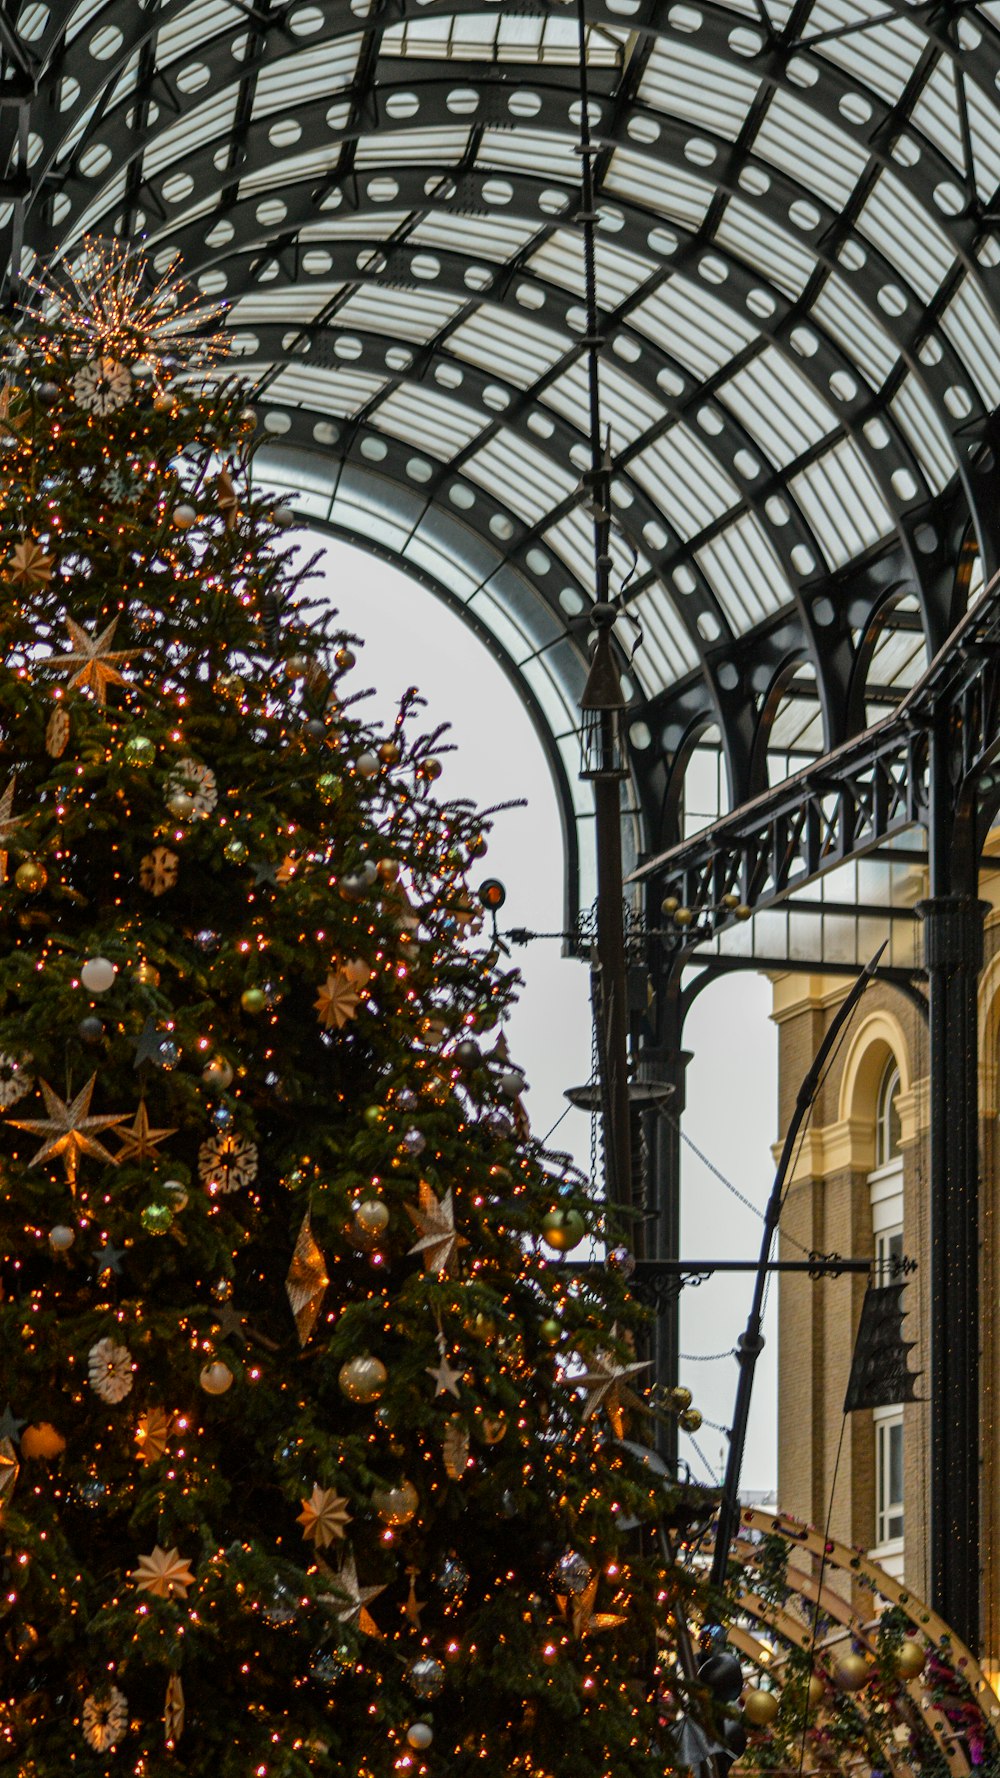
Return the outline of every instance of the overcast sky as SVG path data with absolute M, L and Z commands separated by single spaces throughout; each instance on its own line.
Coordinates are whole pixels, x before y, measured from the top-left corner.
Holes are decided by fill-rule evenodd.
M 400 693 L 415 684 L 428 700 L 427 727 L 448 720 L 458 752 L 445 756 L 441 793 L 471 797 L 482 806 L 524 797 L 526 806 L 498 816 L 482 874 L 499 876 L 509 892 L 501 923 L 542 931 L 559 929 L 562 919 L 562 843 L 556 798 L 540 744 L 513 687 L 476 637 L 444 603 L 395 569 L 345 544 L 328 543 L 325 570 L 329 593 L 346 627 L 367 639 L 352 679 L 356 688 L 371 685 L 377 694 L 365 709 L 389 721 Z M 773 1173 L 770 1146 L 776 1135 L 775 1032 L 769 1020 L 770 985 L 754 974 L 739 972 L 710 987 L 696 1000 L 684 1041 L 695 1056 L 689 1070 L 685 1133 L 748 1198 L 763 1207 Z M 535 1135 L 542 1137 L 562 1118 L 551 1142 L 571 1151 L 589 1171 L 590 1119 L 566 1107 L 564 1089 L 588 1081 L 592 1064 L 587 968 L 561 956 L 558 943 L 539 941 L 514 953 L 526 984 L 509 1032 L 510 1049 L 531 1083 L 526 1102 Z M 752 1281 L 749 1275 L 730 1276 L 683 1292 L 682 1306 L 682 1373 L 707 1421 L 696 1442 L 682 1438 L 682 1453 L 702 1480 L 722 1472 L 725 1438 L 710 1422 L 728 1427 L 737 1376 L 731 1349 L 745 1321 Z M 684 1149 L 682 1254 L 686 1257 L 756 1257 L 760 1226 L 689 1149 Z M 775 1329 L 773 1313 L 767 1325 L 768 1344 L 760 1364 L 743 1478 L 744 1488 L 770 1489 L 775 1481 Z

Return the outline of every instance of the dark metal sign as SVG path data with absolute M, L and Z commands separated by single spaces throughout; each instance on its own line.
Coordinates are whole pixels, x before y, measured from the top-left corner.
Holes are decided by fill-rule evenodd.
M 905 1283 L 867 1287 L 862 1308 L 844 1406 L 845 1413 L 917 1400 L 914 1391 L 918 1375 L 908 1369 L 908 1354 L 914 1343 L 903 1338 L 904 1311 L 901 1299 Z

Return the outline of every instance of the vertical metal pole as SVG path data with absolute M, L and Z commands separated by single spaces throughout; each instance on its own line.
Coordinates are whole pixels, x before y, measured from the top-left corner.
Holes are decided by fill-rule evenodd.
M 923 921 L 925 962 L 929 994 L 930 1148 L 930 1517 L 930 1601 L 973 1652 L 979 1652 L 981 1581 L 980 1524 L 980 1194 L 978 1120 L 978 975 L 982 964 L 985 905 L 978 900 L 975 849 L 963 844 L 945 734 L 940 728 L 931 735 L 929 769 L 931 808 L 929 839 L 930 897 L 916 907 Z

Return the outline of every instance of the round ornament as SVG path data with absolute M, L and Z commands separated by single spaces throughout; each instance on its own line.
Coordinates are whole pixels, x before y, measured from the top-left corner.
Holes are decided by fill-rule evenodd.
M 157 1058 L 159 1066 L 169 1072 L 177 1065 L 180 1055 L 179 1045 L 172 1038 L 164 1038 L 157 1044 Z
M 49 1422 L 40 1422 L 24 1428 L 20 1441 L 20 1454 L 25 1459 L 53 1460 L 66 1450 L 66 1441 L 62 1434 Z
M 551 1346 L 558 1344 L 562 1334 L 562 1329 L 559 1321 L 552 1317 L 548 1317 L 542 1321 L 539 1327 L 539 1335 L 545 1343 Z
M 378 746 L 378 757 L 383 764 L 391 766 L 397 764 L 401 756 L 401 749 L 397 742 L 388 739 Z
M 104 1026 L 100 1018 L 95 1015 L 89 1015 L 79 1022 L 78 1029 L 78 1034 L 83 1042 L 89 1047 L 94 1047 L 102 1042 L 104 1035 Z
M 185 1185 L 180 1181 L 171 1179 L 162 1183 L 161 1190 L 168 1196 L 172 1208 L 175 1214 L 179 1214 L 186 1208 L 189 1201 L 189 1194 Z
M 585 1592 L 593 1577 L 593 1569 L 584 1556 L 568 1548 L 556 1563 L 551 1576 L 552 1584 L 557 1594 L 579 1597 Z
M 409 1746 L 416 1750 L 421 1751 L 428 1749 L 433 1741 L 433 1730 L 429 1724 L 418 1721 L 409 1725 L 406 1732 L 406 1738 Z
M 353 1215 L 352 1239 L 364 1252 L 376 1246 L 387 1228 L 390 1218 L 388 1207 L 378 1199 L 363 1200 L 355 1209 Z
M 702 1413 L 697 1408 L 691 1407 L 681 1411 L 678 1417 L 678 1423 L 682 1430 L 690 1434 L 697 1432 L 703 1423 Z
M 410 1662 L 407 1671 L 407 1680 L 414 1694 L 423 1699 L 431 1699 L 437 1696 L 443 1689 L 446 1677 L 445 1668 L 441 1662 L 429 1656 L 420 1656 Z
M 339 1368 L 338 1381 L 342 1393 L 352 1402 L 366 1404 L 377 1400 L 384 1388 L 388 1374 L 385 1366 L 379 1359 L 369 1354 L 364 1354 L 348 1360 Z
M 49 1244 L 53 1251 L 60 1253 L 67 1252 L 73 1245 L 76 1238 L 75 1230 L 70 1225 L 56 1224 L 49 1231 L 48 1238 Z
M 132 1355 L 126 1346 L 117 1343 L 112 1337 L 104 1337 L 90 1349 L 88 1356 L 88 1378 L 91 1387 L 103 1401 L 111 1405 L 117 1405 L 130 1393 L 133 1386 Z
M 224 856 L 228 863 L 239 864 L 245 862 L 249 855 L 249 849 L 243 840 L 233 837 L 226 844 L 224 848 Z
M 927 1654 L 919 1642 L 907 1637 L 901 1644 L 897 1653 L 896 1662 L 899 1673 L 905 1678 L 914 1679 L 922 1672 Z
M 215 1360 L 202 1367 L 199 1376 L 199 1385 L 205 1393 L 214 1396 L 220 1396 L 226 1393 L 234 1381 L 233 1374 L 227 1364 L 220 1360 Z
M 187 530 L 197 522 L 197 512 L 193 505 L 186 502 L 182 502 L 174 507 L 171 517 L 173 526 L 180 530 Z
M 193 798 L 185 791 L 175 791 L 167 797 L 167 809 L 179 820 L 187 820 L 192 816 L 194 808 Z
M 267 997 L 262 988 L 252 987 L 242 991 L 240 998 L 242 1009 L 251 1016 L 256 1016 L 263 1012 L 267 1009 Z
M 547 1213 L 542 1221 L 541 1232 L 543 1241 L 550 1249 L 560 1252 L 569 1252 L 579 1245 L 586 1233 L 586 1225 L 580 1212 L 574 1209 L 564 1210 L 556 1208 Z
M 434 1575 L 434 1583 L 439 1592 L 449 1601 L 458 1601 L 463 1597 L 469 1583 L 470 1576 L 468 1568 L 454 1555 L 447 1555 Z
M 332 1686 L 354 1666 L 355 1656 L 349 1645 L 335 1642 L 323 1642 L 314 1649 L 309 1659 L 308 1668 L 309 1675 L 316 1683 L 326 1687 Z
M 80 978 L 83 985 L 91 994 L 104 993 L 112 987 L 115 979 L 115 967 L 107 958 L 97 957 L 86 960 L 81 969 Z
M 824 1698 L 826 1689 L 822 1679 L 815 1671 L 809 1678 L 807 1693 L 809 1706 L 814 1709 L 820 1705 Z
M 417 1156 L 423 1152 L 427 1145 L 427 1140 L 422 1131 L 416 1128 L 410 1128 L 403 1134 L 401 1146 L 408 1155 Z
M 169 1205 L 161 1203 L 154 1203 L 144 1206 L 140 1214 L 141 1225 L 147 1233 L 154 1236 L 162 1236 L 169 1232 L 174 1218 L 174 1211 Z
M 372 1504 L 379 1516 L 389 1525 L 400 1527 L 410 1523 L 415 1516 L 419 1507 L 419 1496 L 416 1489 L 410 1481 L 404 1478 L 397 1486 L 372 1491 Z
M 847 1652 L 835 1664 L 833 1674 L 834 1680 L 839 1689 L 846 1692 L 854 1692 L 864 1688 L 871 1676 L 868 1664 L 860 1654 L 853 1652 Z
M 295 516 L 293 508 L 283 503 L 275 507 L 272 515 L 274 524 L 281 529 L 291 528 L 295 523 Z
M 322 774 L 317 778 L 316 785 L 317 791 L 322 801 L 328 804 L 335 802 L 341 794 L 342 790 L 341 779 L 334 773 L 327 772 Z
M 360 776 L 365 779 L 371 779 L 377 776 L 380 766 L 380 762 L 376 753 L 366 750 L 359 755 L 356 762 L 356 768 Z
M 217 1054 L 210 1058 L 203 1068 L 202 1073 L 202 1079 L 205 1085 L 219 1091 L 224 1091 L 231 1085 L 233 1078 L 233 1068 L 225 1055 Z
M 141 734 L 129 736 L 124 748 L 124 756 L 127 764 L 134 769 L 146 769 L 153 764 L 156 754 L 156 744 L 150 737 Z
M 774 1722 L 779 1712 L 779 1699 L 775 1692 L 752 1688 L 745 1693 L 743 1711 L 746 1721 L 756 1728 L 766 1728 Z
M 206 818 L 216 807 L 218 800 L 218 788 L 215 775 L 211 768 L 189 756 L 179 761 L 167 782 L 168 806 L 175 814 L 174 800 L 187 797 L 190 807 L 190 815 L 200 819 Z
M 135 966 L 132 973 L 132 978 L 136 985 L 142 986 L 157 987 L 160 981 L 160 974 L 151 963 L 144 959 Z
M 15 881 L 17 888 L 28 894 L 39 894 L 45 887 L 48 880 L 48 874 L 44 866 L 36 860 L 26 860 L 17 869 L 15 875 Z
M 355 665 L 356 657 L 350 649 L 342 646 L 335 651 L 334 658 L 335 665 L 342 671 L 348 670 Z

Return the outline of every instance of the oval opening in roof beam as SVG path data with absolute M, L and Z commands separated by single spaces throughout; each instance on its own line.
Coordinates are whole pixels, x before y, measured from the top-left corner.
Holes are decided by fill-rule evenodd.
M 668 24 L 675 30 L 686 33 L 695 33 L 701 29 L 703 22 L 703 14 L 696 8 L 687 4 L 676 4 L 670 7 L 668 14 Z
M 453 88 L 446 96 L 446 106 L 449 112 L 458 116 L 473 115 L 478 108 L 481 97 L 475 88 Z
M 385 100 L 385 113 L 394 120 L 404 120 L 414 117 L 420 110 L 420 99 L 416 93 L 408 91 L 390 93 Z
M 528 118 L 536 116 L 540 112 L 542 103 L 540 95 L 530 90 L 518 89 L 509 94 L 507 100 L 508 110 L 513 117 Z
M 317 5 L 305 5 L 294 10 L 287 21 L 293 34 L 303 36 L 313 34 L 323 28 L 325 22 L 324 13 Z
M 741 25 L 734 28 L 730 33 L 728 39 L 729 46 L 733 53 L 745 58 L 750 58 L 758 54 L 764 45 L 764 39 L 760 32 L 748 26 Z

